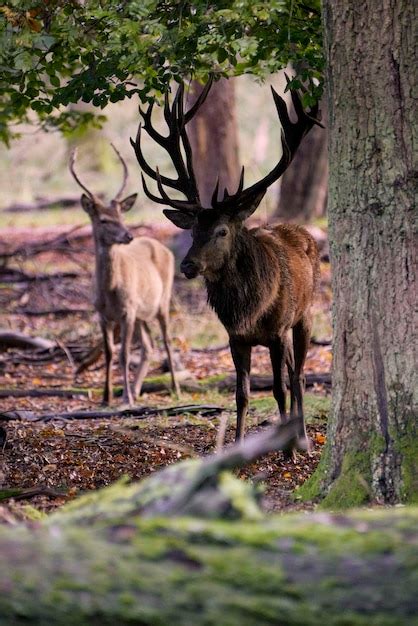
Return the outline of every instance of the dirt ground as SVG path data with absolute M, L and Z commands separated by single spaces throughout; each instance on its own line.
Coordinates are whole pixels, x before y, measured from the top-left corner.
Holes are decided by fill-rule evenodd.
M 161 384 L 168 378 L 163 374 L 165 356 L 155 327 L 155 352 L 149 377 L 161 390 L 142 394 L 137 406 L 170 407 L 178 405 L 217 405 L 217 414 L 183 412 L 178 415 L 165 414 L 143 418 L 106 416 L 100 419 L 73 420 L 61 417 L 42 421 L 42 415 L 100 408 L 101 392 L 104 374 L 102 358 L 75 379 L 74 372 L 79 361 L 100 339 L 98 324 L 92 306 L 91 274 L 93 259 L 89 230 L 84 228 L 64 237 L 59 229 L 11 230 L 0 234 L 0 256 L 21 249 L 19 254 L 4 259 L 0 271 L 0 328 L 54 340 L 54 349 L 47 351 L 0 348 L 0 414 L 13 412 L 16 419 L 0 420 L 0 492 L 3 496 L 0 518 L 4 521 L 25 517 L 28 504 L 42 511 L 49 511 L 86 491 L 107 485 L 124 475 L 136 480 L 167 465 L 188 457 L 211 453 L 216 448 L 220 424 L 227 420 L 225 446 L 234 439 L 234 391 L 217 388 L 216 380 L 234 373 L 226 333 L 207 304 L 202 283 L 176 278 L 173 301 L 172 330 L 177 363 L 182 379 L 194 381 L 194 388 L 184 384 L 180 399 Z M 294 489 L 309 477 L 317 465 L 326 436 L 326 420 L 329 404 L 329 387 L 317 383 L 305 393 L 308 433 L 313 443 L 311 455 L 300 453 L 295 461 L 285 460 L 279 451 L 242 470 L 243 476 L 263 483 L 265 491 L 264 503 L 268 510 L 285 510 L 314 507 L 314 503 L 299 503 Z M 329 314 L 330 298 L 329 265 L 323 262 L 320 291 L 315 307 L 315 340 L 327 340 L 330 336 Z M 263 428 L 266 421 L 276 416 L 275 404 L 269 391 L 252 393 L 248 432 Z M 330 368 L 331 353 L 329 345 L 311 345 L 305 373 L 327 373 Z M 252 374 L 270 375 L 268 353 L 262 347 L 254 349 Z M 166 243 L 172 234 L 171 228 L 140 225 L 134 232 L 152 234 Z M 32 489 L 32 493 L 9 498 L 6 489 Z M 121 378 L 117 362 L 114 373 L 115 389 L 121 388 Z M 40 389 L 50 395 L 33 397 Z M 121 399 L 115 398 L 114 407 L 120 408 Z M 52 242 L 42 251 L 44 241 Z M 64 391 L 65 397 L 52 395 Z

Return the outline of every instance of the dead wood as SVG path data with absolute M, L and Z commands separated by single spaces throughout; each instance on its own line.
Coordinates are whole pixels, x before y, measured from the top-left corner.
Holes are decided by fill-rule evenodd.
M 0 420 L 6 421 L 23 420 L 46 422 L 56 419 L 78 420 L 93 419 L 105 419 L 117 417 L 132 417 L 140 419 L 144 419 L 163 414 L 170 416 L 174 416 L 189 413 L 195 414 L 200 413 L 206 417 L 229 411 L 227 408 L 214 405 L 182 405 L 184 406 L 161 407 L 131 407 L 123 409 L 107 409 L 91 411 L 81 411 L 57 413 L 37 414 L 30 411 L 22 410 L 0 412 Z
M 40 495 L 42 495 L 55 498 L 64 496 L 65 492 L 58 491 L 47 487 L 41 486 L 34 486 L 34 487 L 23 489 L 24 488 L 8 487 L 2 487 L 0 490 L 0 501 L 4 502 L 9 499 L 20 500 L 24 499 L 28 499 Z
M 91 396 L 91 390 L 87 389 L 65 389 L 45 388 L 43 389 L 0 389 L 0 398 L 15 397 L 13 398 L 36 397 L 61 397 L 66 398 L 89 397 Z
M 52 198 L 39 197 L 33 202 L 19 202 L 13 203 L 3 208 L 3 212 L 11 213 L 28 212 L 39 210 L 48 209 L 55 207 L 64 208 L 72 207 L 78 205 L 80 202 L 80 197 L 78 196 L 71 196 Z
M 4 330 L 0 330 L 0 349 L 17 348 L 31 350 L 37 349 L 48 350 L 55 347 L 56 343 L 47 339 L 36 337 L 31 337 L 22 333 Z
M 71 308 L 61 308 L 41 309 L 39 310 L 27 308 L 19 308 L 14 310 L 12 314 L 19 314 L 26 315 L 30 317 L 39 317 L 43 316 L 54 315 L 60 317 L 76 314 L 83 314 L 92 315 L 94 312 L 93 308 L 80 307 L 78 308 L 75 307 Z
M 1 282 L 9 284 L 18 283 L 23 283 L 53 281 L 60 281 L 66 279 L 77 279 L 90 277 L 90 275 L 84 272 L 59 272 L 48 274 L 29 274 L 15 268 L 2 267 L 4 268 L 0 268 L 0 278 Z
M 265 391 L 273 389 L 273 377 L 271 376 L 252 375 L 250 379 L 250 386 L 252 391 Z M 331 374 L 327 372 L 326 373 L 316 374 L 309 374 L 305 375 L 305 381 L 306 387 L 311 387 L 315 384 L 322 384 L 327 386 L 331 386 Z M 209 383 L 209 386 L 216 386 L 220 390 L 234 390 L 236 383 L 235 375 L 231 375 L 224 379 L 213 383 Z

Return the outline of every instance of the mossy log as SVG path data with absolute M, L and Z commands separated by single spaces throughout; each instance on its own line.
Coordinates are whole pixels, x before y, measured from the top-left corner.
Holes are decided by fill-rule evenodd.
M 418 508 L 379 509 L 342 515 L 324 513 L 266 517 L 259 509 L 251 485 L 236 478 L 227 470 L 244 464 L 270 449 L 282 447 L 295 433 L 295 424 L 289 424 L 247 439 L 245 443 L 203 460 L 190 460 L 167 468 L 136 484 L 119 483 L 101 491 L 83 496 L 49 517 L 32 524 L 0 528 L 0 625 L 45 625 L 232 626 L 315 626 L 411 626 L 418 623 Z
M 264 518 L 258 521 L 226 521 L 191 518 L 141 518 L 133 511 L 117 516 L 117 496 L 106 504 L 113 513 L 106 519 L 97 518 L 89 527 L 60 523 L 60 515 L 38 527 L 0 528 L 0 625 L 109 625 L 255 626 L 268 625 L 411 626 L 418 623 L 418 572 L 417 541 L 418 509 L 364 512 L 348 516 L 319 514 Z

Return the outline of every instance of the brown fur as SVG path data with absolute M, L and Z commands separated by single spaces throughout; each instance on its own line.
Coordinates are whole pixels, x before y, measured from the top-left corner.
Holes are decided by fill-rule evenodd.
M 319 262 L 317 246 L 311 235 L 302 227 L 294 225 L 276 225 L 248 230 L 238 218 L 231 218 L 213 211 L 197 217 L 193 229 L 193 244 L 182 264 L 183 271 L 191 277 L 199 273 L 204 276 L 209 301 L 229 334 L 232 354 L 237 372 L 237 438 L 243 437 L 245 417 L 248 405 L 251 346 L 266 345 L 270 350 L 274 379 L 274 394 L 277 400 L 282 420 L 287 419 L 283 371 L 286 363 L 289 371 L 291 390 L 291 416 L 303 416 L 302 396 L 303 378 L 303 368 L 310 339 L 311 323 L 311 307 L 319 274 Z M 289 339 L 289 331 L 293 331 L 293 346 Z M 304 428 L 301 437 L 306 437 Z

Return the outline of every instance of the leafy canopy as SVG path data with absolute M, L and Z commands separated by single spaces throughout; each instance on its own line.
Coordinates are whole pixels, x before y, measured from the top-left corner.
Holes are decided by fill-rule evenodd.
M 308 83 L 305 105 L 317 99 L 321 95 L 323 64 L 319 0 L 272 0 L 260 2 L 252 0 L 192 0 L 48 0 L 11 0 L 0 6 L 0 139 L 7 142 L 17 133 L 16 124 L 29 121 L 39 123 L 46 128 L 57 128 L 66 133 L 83 124 L 101 124 L 104 117 L 67 106 L 82 101 L 103 109 L 109 104 L 137 94 L 143 102 L 159 96 L 168 89 L 171 81 L 194 78 L 204 81 L 211 72 L 217 77 L 251 73 L 261 79 L 292 62 L 295 76 L 293 87 Z

